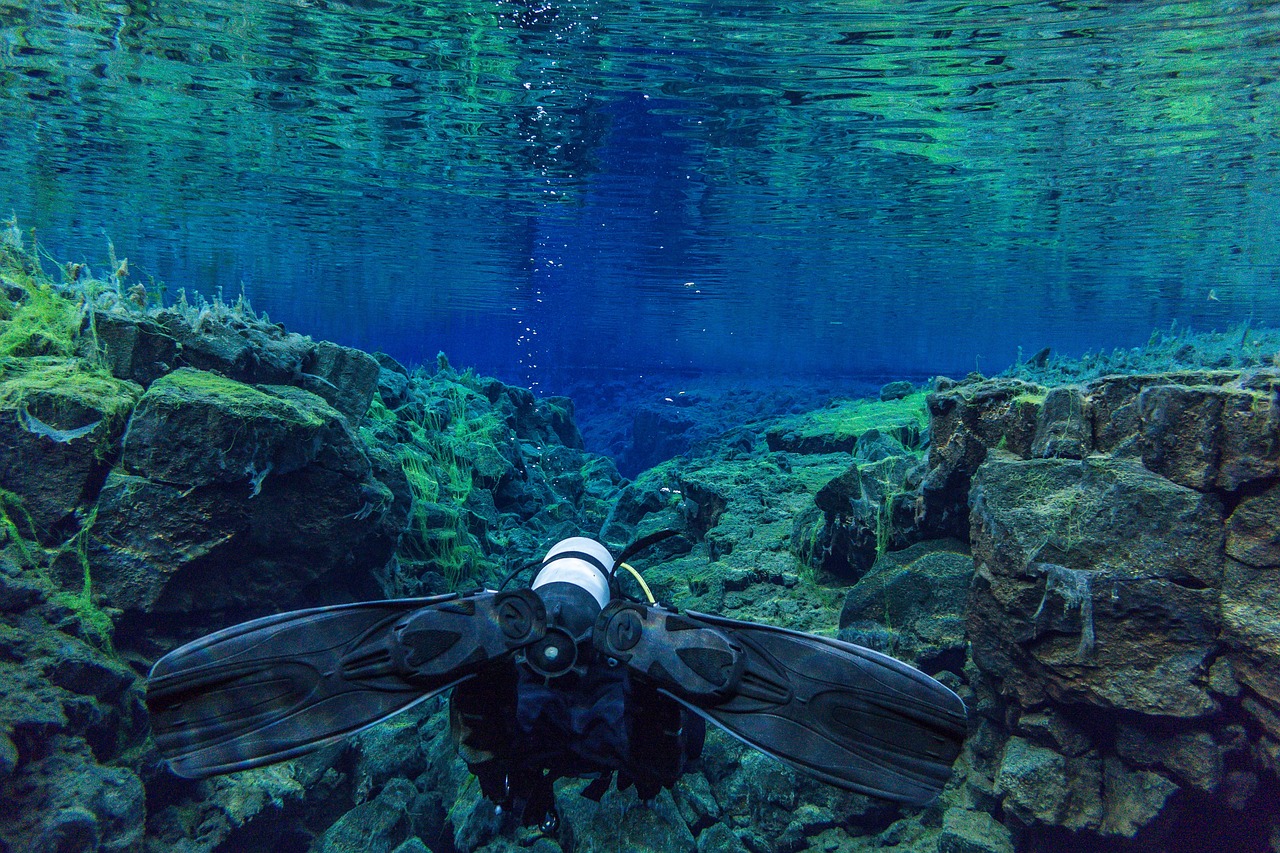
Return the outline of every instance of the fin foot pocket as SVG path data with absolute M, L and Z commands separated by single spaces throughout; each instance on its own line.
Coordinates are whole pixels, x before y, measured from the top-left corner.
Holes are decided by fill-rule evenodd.
M 746 663 L 741 651 L 725 633 L 697 623 L 676 612 L 662 608 L 615 600 L 600 613 L 593 634 L 594 645 L 599 652 L 622 663 L 685 698 L 699 702 L 713 702 L 731 695 L 741 678 Z
M 484 665 L 540 638 L 545 628 L 545 610 L 535 594 L 522 590 L 329 606 L 274 615 L 228 628 L 183 646 L 162 657 L 150 671 L 146 700 L 157 747 L 177 775 L 196 778 L 261 766 L 301 755 L 375 724 L 474 675 Z

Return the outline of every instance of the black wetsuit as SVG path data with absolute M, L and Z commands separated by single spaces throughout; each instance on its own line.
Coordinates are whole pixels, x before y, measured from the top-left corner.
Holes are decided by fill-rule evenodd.
M 634 784 L 641 799 L 651 799 L 665 786 L 670 787 L 701 754 L 706 728 L 701 718 L 632 677 L 626 669 L 593 664 L 584 675 L 570 674 L 548 682 L 524 668 L 507 661 L 454 688 L 451 700 L 451 731 L 456 747 L 480 783 L 483 795 L 506 808 L 511 818 L 525 824 L 542 824 L 553 811 L 552 782 L 563 777 L 595 778 L 582 795 L 599 800 L 616 772 L 619 790 Z

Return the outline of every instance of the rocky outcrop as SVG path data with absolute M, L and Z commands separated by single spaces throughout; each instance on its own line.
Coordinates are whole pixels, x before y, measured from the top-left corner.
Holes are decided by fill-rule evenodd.
M 1280 658 L 1275 608 L 1280 588 L 1275 549 L 1275 491 L 1280 480 L 1280 377 L 1274 372 L 1215 372 L 1104 377 L 1079 386 L 1044 389 L 1006 380 L 944 389 L 929 400 L 936 428 L 924 488 L 934 517 L 967 518 L 976 570 L 966 616 L 983 715 L 990 721 L 993 742 L 979 751 L 970 784 L 987 775 L 992 796 L 1025 839 L 1047 843 L 1056 831 L 1127 840 L 1131 849 L 1167 849 L 1179 827 L 1214 825 L 1223 832 L 1217 840 L 1178 841 L 1178 849 L 1206 849 L 1249 837 L 1248 849 L 1257 849 L 1278 830 L 1261 805 L 1276 798 Z
M 90 539 L 90 556 L 99 590 L 124 611 L 152 615 L 253 609 L 268 601 L 286 609 L 292 602 L 316 600 L 318 580 L 356 593 L 371 571 L 387 563 L 407 518 L 408 506 L 396 503 L 393 490 L 375 477 L 367 453 L 341 413 L 310 392 L 288 386 L 250 386 L 210 372 L 184 368 L 153 381 L 130 417 L 119 466 L 104 482 Z M 374 593 L 377 587 L 365 580 L 364 591 Z

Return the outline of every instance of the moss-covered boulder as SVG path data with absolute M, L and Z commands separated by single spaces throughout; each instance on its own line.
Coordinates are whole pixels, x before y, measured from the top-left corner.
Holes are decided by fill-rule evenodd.
M 125 469 L 139 476 L 186 487 L 243 482 L 253 491 L 270 475 L 284 476 L 314 461 L 324 440 L 342 432 L 336 425 L 338 415 L 317 397 L 274 393 L 209 372 L 183 368 L 154 382 L 143 397 L 129 425 L 122 462 Z
M 963 669 L 967 648 L 964 618 L 969 588 L 973 573 L 973 561 L 964 544 L 954 540 L 935 540 L 916 544 L 904 550 L 883 554 L 875 564 L 848 592 L 839 619 L 841 639 L 878 650 L 911 663 L 927 672 L 933 673 L 945 668 L 960 673 Z
M 823 454 L 837 452 L 852 452 L 863 434 L 872 430 L 891 436 L 908 448 L 920 448 L 929 422 L 925 406 L 926 397 L 923 391 L 887 400 L 837 400 L 825 409 L 781 418 L 764 432 L 770 450 L 806 454 Z
M 322 577 L 336 592 L 375 589 L 367 571 L 383 564 L 394 548 L 409 507 L 374 475 L 367 453 L 340 413 L 312 393 L 289 386 L 250 386 L 212 373 L 185 368 L 153 381 L 130 420 L 120 467 L 111 474 L 102 490 L 90 550 L 96 587 L 117 606 L 138 613 L 276 607 L 314 595 Z
M 122 381 L 78 359 L 35 357 L 0 361 L 0 488 L 16 496 L 23 512 L 14 516 L 18 523 L 29 519 L 34 529 L 24 533 L 48 544 L 64 540 L 68 532 L 66 523 L 77 508 L 91 502 L 120 449 L 120 440 L 131 412 L 143 390 L 133 382 Z
M 1023 460 L 997 453 L 988 458 L 975 476 L 972 497 L 973 548 L 977 569 L 974 596 L 968 619 L 975 661 L 1027 705 L 1049 698 L 1154 714 L 1193 717 L 1212 712 L 1217 706 L 1202 678 L 1217 644 L 1218 592 L 1222 584 L 1222 510 L 1220 502 L 1146 471 L 1134 461 L 1107 458 Z

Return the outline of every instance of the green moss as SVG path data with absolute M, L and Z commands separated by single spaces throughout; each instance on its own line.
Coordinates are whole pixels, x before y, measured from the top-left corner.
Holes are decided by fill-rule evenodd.
M 1041 391 L 1035 392 L 1024 392 L 1019 394 L 1012 398 L 1011 405 L 1015 407 L 1020 406 L 1029 406 L 1038 407 L 1042 406 L 1046 398 L 1046 392 Z
M 51 283 L 8 267 L 0 272 L 0 278 L 7 286 L 16 286 L 24 295 L 15 302 L 6 299 L 4 314 L 0 318 L 0 356 L 69 356 L 74 352 L 83 320 L 83 309 L 78 303 L 55 291 Z
M 155 380 L 150 387 L 148 394 L 168 396 L 177 405 L 212 401 L 243 417 L 270 417 L 312 428 L 323 426 L 329 419 L 339 417 L 321 398 L 302 389 L 271 386 L 267 391 L 227 378 L 215 373 L 188 368 L 183 368 Z
M 0 544 L 12 544 L 22 564 L 28 568 L 34 568 L 38 565 L 36 548 L 38 547 L 26 539 L 14 519 L 15 514 L 25 525 L 29 534 L 35 530 L 35 525 L 20 496 L 0 488 L 0 535 Z
M 90 532 L 96 520 L 97 507 L 86 517 L 77 533 L 61 546 L 54 561 L 65 554 L 71 555 L 77 562 L 82 571 L 83 584 L 80 590 L 75 592 L 61 591 L 50 598 L 51 602 L 71 610 L 79 620 L 87 637 L 94 640 L 107 651 L 111 651 L 111 636 L 114 626 L 109 616 L 94 603 L 92 593 L 91 569 L 87 551 Z
M 110 449 L 113 437 L 119 433 L 142 393 L 142 388 L 135 383 L 115 378 L 104 368 L 83 359 L 44 357 L 0 359 L 0 409 L 25 412 L 56 429 L 74 429 L 101 419 L 106 427 L 92 432 L 96 455 L 102 456 Z
M 833 445 L 850 445 L 872 428 L 896 438 L 908 448 L 914 447 L 929 424 L 925 392 L 920 391 L 898 400 L 883 401 L 871 399 L 842 400 L 823 410 L 783 418 L 772 431 L 786 433 L 792 441 L 822 440 Z

